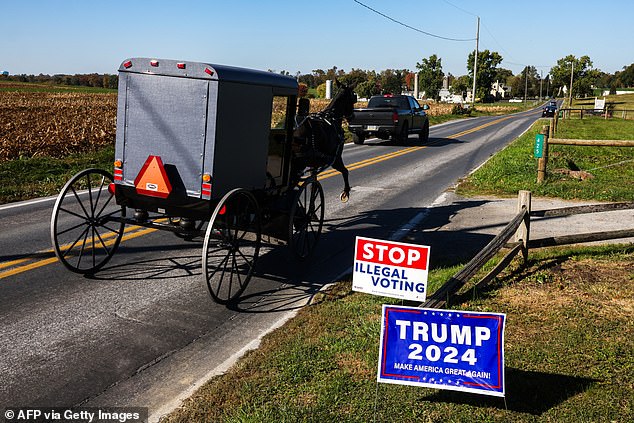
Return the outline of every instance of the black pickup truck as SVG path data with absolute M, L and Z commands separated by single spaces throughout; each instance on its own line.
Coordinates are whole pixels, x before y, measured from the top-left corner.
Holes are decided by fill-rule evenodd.
M 423 143 L 427 142 L 429 135 L 429 121 L 425 110 L 429 109 L 428 105 L 421 106 L 414 97 L 406 95 L 382 95 L 370 97 L 367 108 L 354 110 L 354 116 L 349 123 L 349 129 L 353 135 L 354 144 L 362 144 L 368 136 L 375 136 L 382 139 L 391 139 L 398 142 L 406 142 L 411 132 L 419 135 L 419 141 Z

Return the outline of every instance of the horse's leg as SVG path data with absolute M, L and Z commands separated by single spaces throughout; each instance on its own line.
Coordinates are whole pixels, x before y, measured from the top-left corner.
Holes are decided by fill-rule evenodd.
M 345 203 L 349 200 L 349 196 L 351 189 L 349 182 L 349 171 L 345 166 L 340 153 L 335 159 L 332 165 L 332 168 L 340 172 L 342 175 L 344 182 L 344 189 L 340 196 L 340 200 Z

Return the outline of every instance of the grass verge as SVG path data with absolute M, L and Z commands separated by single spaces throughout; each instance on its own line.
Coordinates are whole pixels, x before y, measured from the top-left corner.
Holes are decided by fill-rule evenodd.
M 585 421 L 626 422 L 634 420 L 634 357 L 631 353 L 634 347 L 634 247 L 610 246 L 579 249 L 550 250 L 534 254 L 526 268 L 509 270 L 498 278 L 496 290 L 453 307 L 479 311 L 507 312 L 506 351 L 507 408 L 502 400 L 483 396 L 413 387 L 376 384 L 381 304 L 393 300 L 350 292 L 350 283 L 343 282 L 321 296 L 319 303 L 304 309 L 282 328 L 265 337 L 260 348 L 249 353 L 225 375 L 214 378 L 164 420 L 168 422 L 212 421 L 217 422 L 322 422 L 417 421 L 574 422 Z M 431 271 L 431 286 L 437 287 L 455 268 Z
M 540 120 L 527 132 L 492 158 L 483 166 L 463 181 L 456 190 L 461 195 L 470 196 L 480 194 L 504 196 L 515 196 L 519 190 L 531 190 L 534 195 L 570 199 L 579 199 L 603 201 L 634 201 L 634 184 L 622 182 L 634 180 L 634 147 L 585 147 L 553 145 L 549 147 L 549 159 L 545 183 L 537 184 L 537 160 L 534 156 L 533 151 L 535 136 L 548 120 Z M 557 137 L 562 138 L 597 139 L 631 139 L 634 132 L 634 121 L 593 119 L 561 121 Z M 571 171 L 580 170 L 587 172 L 591 175 L 583 180 L 574 177 Z
M 57 195 L 65 183 L 76 173 L 87 168 L 111 169 L 114 158 L 114 147 L 109 147 L 95 152 L 78 154 L 59 159 L 44 157 L 38 157 L 7 161 L 0 161 L 0 204 L 41 197 Z

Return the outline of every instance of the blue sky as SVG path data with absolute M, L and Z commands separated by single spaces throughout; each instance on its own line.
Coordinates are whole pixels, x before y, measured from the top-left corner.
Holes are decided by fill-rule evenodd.
M 444 71 L 457 75 L 466 74 L 466 57 L 475 47 L 475 42 L 454 42 L 431 37 L 406 28 L 374 13 L 352 0 L 223 0 L 113 0 L 103 1 L 81 0 L 8 0 L 0 9 L 0 71 L 6 70 L 13 74 L 114 73 L 125 58 L 138 56 L 198 61 L 259 69 L 307 73 L 316 68 L 326 69 L 336 66 L 341 69 L 414 69 L 417 62 L 433 54 L 441 56 Z M 420 30 L 450 38 L 475 38 L 477 15 L 481 17 L 480 48 L 499 52 L 505 59 L 501 66 L 518 74 L 525 64 L 536 66 L 546 74 L 557 60 L 569 54 L 590 56 L 595 68 L 611 73 L 634 62 L 634 3 L 630 0 L 577 1 L 417 0 L 360 0 L 368 6 Z

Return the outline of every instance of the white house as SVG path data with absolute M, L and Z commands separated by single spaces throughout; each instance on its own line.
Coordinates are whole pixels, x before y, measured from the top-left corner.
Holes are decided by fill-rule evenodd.
M 439 91 L 440 102 L 451 103 L 462 103 L 464 100 L 461 94 L 452 94 L 448 88 L 444 88 Z
M 507 85 L 496 80 L 492 85 L 490 92 L 491 95 L 496 98 L 507 98 L 511 96 L 511 87 Z

